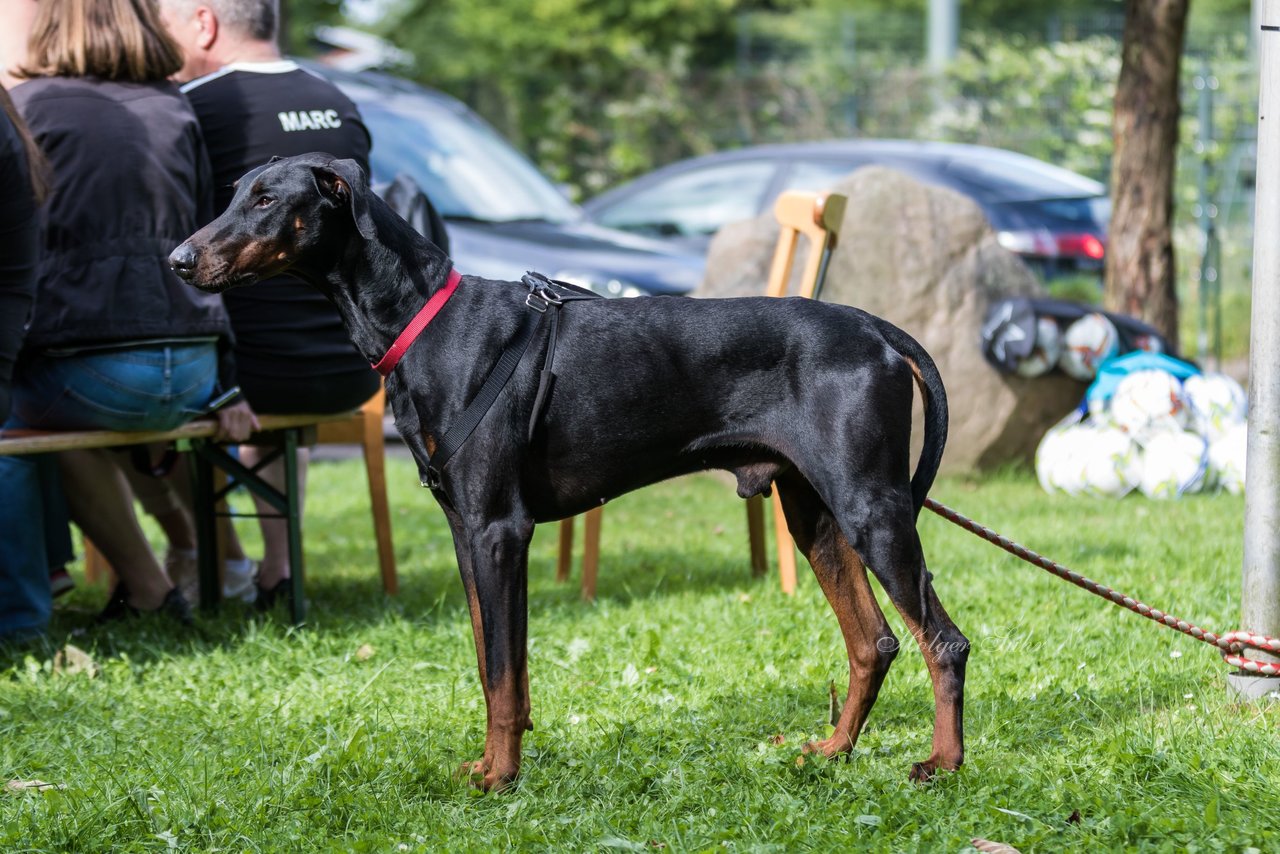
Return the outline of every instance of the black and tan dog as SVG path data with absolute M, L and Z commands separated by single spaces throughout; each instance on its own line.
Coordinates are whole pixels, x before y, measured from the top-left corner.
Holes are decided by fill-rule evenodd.
M 495 402 L 441 472 L 432 461 L 442 439 L 472 401 L 532 308 L 556 311 L 524 284 L 466 277 L 389 376 L 387 385 L 397 424 L 451 526 L 471 617 L 488 717 L 484 755 L 467 769 L 484 789 L 504 788 L 519 772 L 523 732 L 532 728 L 527 669 L 527 551 L 535 524 L 572 516 L 628 491 L 681 474 L 718 467 L 735 473 L 743 497 L 779 488 L 788 525 L 837 615 L 852 669 L 847 698 L 833 736 L 805 747 L 830 756 L 851 750 L 899 646 L 876 601 L 864 569 L 870 567 L 919 643 L 932 678 L 936 708 L 932 754 L 910 770 L 917 781 L 962 763 L 962 702 L 968 643 L 946 614 L 933 590 L 914 524 L 940 463 L 947 427 L 945 392 L 933 361 L 918 343 L 895 326 L 857 309 L 800 299 L 596 299 L 563 306 L 550 395 L 538 394 L 550 334 L 542 328 Z M 371 362 L 379 361 L 429 298 L 447 286 L 452 263 L 373 195 L 356 163 L 316 154 L 273 162 L 242 177 L 228 210 L 176 249 L 170 259 L 177 274 L 203 290 L 218 292 L 288 270 L 316 287 L 338 306 L 356 346 Z M 925 399 L 924 447 L 913 478 L 909 450 L 913 387 L 918 384 Z

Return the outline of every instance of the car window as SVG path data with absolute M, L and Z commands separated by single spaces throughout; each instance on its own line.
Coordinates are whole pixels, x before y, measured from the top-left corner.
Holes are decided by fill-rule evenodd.
M 809 161 L 793 163 L 785 176 L 781 190 L 792 190 L 806 192 L 815 192 L 829 189 L 865 163 L 860 161 Z
M 946 173 L 973 187 L 992 201 L 1014 201 L 1038 199 L 1096 196 L 1104 194 L 1104 187 L 1100 183 L 1050 164 L 1007 152 L 985 153 L 987 152 L 954 154 L 946 166 Z
M 758 214 L 776 167 L 769 161 L 755 160 L 720 164 L 685 172 L 650 185 L 599 212 L 598 221 L 603 225 L 638 233 L 661 236 L 692 236 L 713 234 L 727 223 L 752 218 Z
M 390 182 L 398 172 L 406 172 L 420 185 L 442 216 L 490 221 L 539 220 L 561 223 L 580 219 L 580 212 L 531 163 L 479 119 L 423 101 L 420 105 L 400 96 L 394 103 L 361 99 L 356 101 L 374 142 L 370 159 L 375 182 Z

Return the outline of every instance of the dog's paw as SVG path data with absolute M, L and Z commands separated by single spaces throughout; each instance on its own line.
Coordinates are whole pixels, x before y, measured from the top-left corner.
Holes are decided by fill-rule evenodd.
M 820 754 L 828 758 L 832 758 L 849 754 L 852 750 L 853 745 L 851 739 L 846 735 L 836 733 L 832 737 L 817 741 L 811 741 L 804 744 L 801 751 L 806 754 Z
M 489 767 L 484 759 L 465 763 L 460 766 L 455 774 L 455 779 L 467 781 L 471 786 L 484 792 L 501 792 L 511 787 L 514 783 L 519 769 L 504 771 Z
M 954 771 L 960 767 L 958 762 L 939 761 L 931 757 L 931 758 L 922 762 L 913 763 L 909 775 L 909 781 L 922 784 L 930 782 L 936 778 L 941 772 Z
M 464 762 L 457 768 L 453 775 L 455 780 L 460 782 L 465 781 L 474 786 L 478 787 L 484 776 L 486 768 L 486 763 L 482 760 L 477 760 L 472 762 Z

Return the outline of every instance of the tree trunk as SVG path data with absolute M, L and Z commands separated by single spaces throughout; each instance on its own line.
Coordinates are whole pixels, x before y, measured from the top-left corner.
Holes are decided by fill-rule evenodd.
M 1113 131 L 1114 152 L 1111 176 L 1112 212 L 1106 258 L 1104 303 L 1107 309 L 1138 317 L 1158 329 L 1177 351 L 1178 310 L 1172 237 L 1173 187 L 1180 108 L 1178 86 L 1179 68 L 1184 40 L 1188 0 L 1127 0 L 1121 70 L 1114 102 Z

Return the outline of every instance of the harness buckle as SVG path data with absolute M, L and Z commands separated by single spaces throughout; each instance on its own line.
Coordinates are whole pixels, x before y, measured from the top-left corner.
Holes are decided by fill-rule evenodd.
M 442 484 L 440 472 L 433 466 L 429 465 L 426 470 L 426 474 L 425 479 L 421 481 L 421 486 L 428 489 L 435 490 L 439 488 Z
M 542 294 L 532 290 L 526 297 L 525 305 L 530 308 L 540 313 L 545 313 L 551 302 Z
M 563 304 L 563 299 L 554 291 L 553 287 L 549 284 L 538 287 L 538 295 L 550 305 L 559 306 Z

